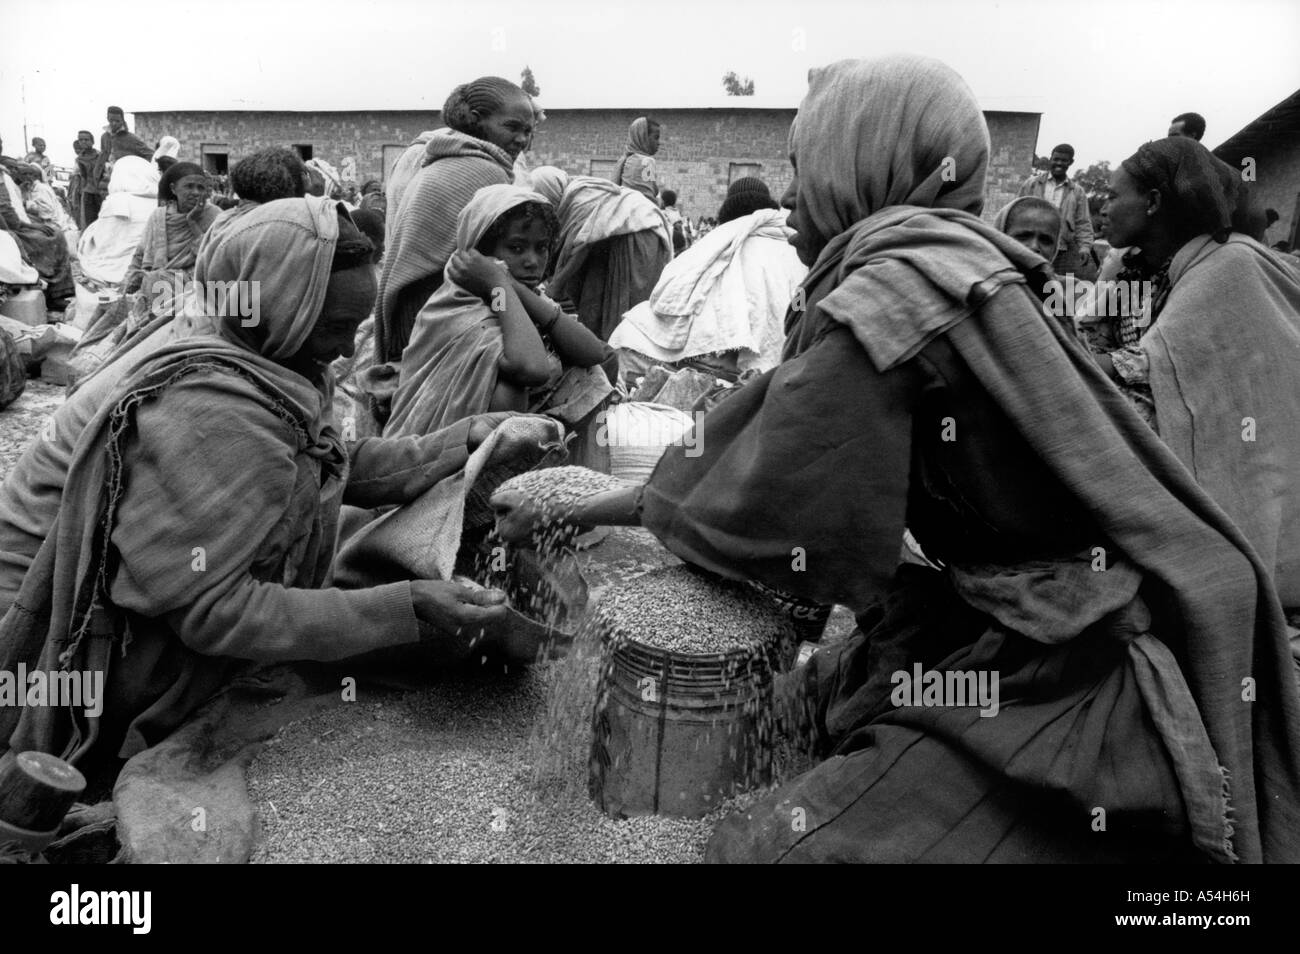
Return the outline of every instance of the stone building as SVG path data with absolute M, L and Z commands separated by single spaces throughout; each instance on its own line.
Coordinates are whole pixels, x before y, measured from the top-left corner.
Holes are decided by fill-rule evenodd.
M 692 217 L 716 214 L 731 180 L 755 174 L 765 180 L 778 199 L 790 180 L 787 138 L 796 108 L 733 102 L 713 107 L 645 109 L 548 108 L 526 160 L 529 166 L 554 165 L 573 173 L 609 176 L 622 153 L 629 124 L 640 115 L 649 115 L 663 124 L 661 148 L 656 158 L 661 187 L 676 190 L 683 213 Z M 148 143 L 170 134 L 182 142 L 181 158 L 202 163 L 210 172 L 224 174 L 239 158 L 272 144 L 296 147 L 305 158 L 320 158 L 339 169 L 347 157 L 354 159 L 358 185 L 372 178 L 382 179 L 401 152 L 421 131 L 440 127 L 438 111 L 374 110 L 370 111 L 143 111 L 134 113 L 134 131 Z M 1035 112 L 991 110 L 985 112 L 992 143 L 985 217 L 990 219 L 1011 198 L 1031 169 L 1041 116 Z
M 1274 208 L 1281 218 L 1268 232 L 1267 238 L 1270 245 L 1280 240 L 1289 241 L 1294 248 L 1300 235 L 1300 91 L 1299 89 L 1214 149 L 1214 154 L 1235 168 L 1253 170 L 1255 200 L 1261 208 Z

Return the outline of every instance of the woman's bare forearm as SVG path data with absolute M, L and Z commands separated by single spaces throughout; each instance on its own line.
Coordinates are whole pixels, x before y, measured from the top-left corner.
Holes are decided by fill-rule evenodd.
M 638 504 L 642 486 L 631 487 L 599 493 L 586 498 L 578 502 L 571 511 L 571 521 L 582 526 L 639 526 L 641 521 Z
M 556 353 L 566 365 L 587 368 L 601 364 L 613 356 L 613 350 L 585 326 L 568 315 L 562 315 L 547 331 Z
M 513 383 L 526 387 L 536 387 L 545 383 L 549 375 L 546 351 L 540 335 L 511 285 L 505 285 L 504 290 L 504 307 L 497 315 L 502 330 L 503 351 L 499 366 L 502 375 Z
M 611 356 L 612 350 L 585 326 L 557 310 L 559 306 L 552 301 L 538 294 L 512 278 L 512 285 L 521 303 L 536 326 L 548 335 L 557 355 L 566 366 L 591 367 L 602 363 Z

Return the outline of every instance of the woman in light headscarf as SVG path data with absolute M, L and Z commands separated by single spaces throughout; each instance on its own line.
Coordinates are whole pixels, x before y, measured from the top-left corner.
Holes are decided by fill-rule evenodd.
M 160 177 L 156 169 L 147 161 L 135 156 L 128 156 L 120 159 L 114 164 L 107 195 L 99 211 L 97 220 L 84 230 L 78 243 L 78 255 L 81 273 L 77 281 L 91 292 L 116 290 L 124 279 L 150 219 L 158 207 L 157 195 Z
M 174 137 L 164 135 L 159 142 L 152 158 L 160 173 L 166 173 L 168 169 L 179 161 L 180 142 Z
M 126 337 L 158 316 L 175 315 L 183 311 L 201 240 L 220 212 L 208 201 L 212 190 L 208 178 L 198 165 L 191 163 L 173 163 L 161 177 L 158 189 L 160 205 L 152 212 L 119 289 L 120 298 L 108 307 L 101 309 L 90 322 L 72 354 L 81 374 L 91 370 Z
M 790 135 L 795 177 L 784 198 L 797 252 L 811 270 L 787 318 L 785 360 L 720 403 L 697 426 L 704 450 L 695 457 L 670 447 L 643 489 L 599 495 L 573 507 L 573 523 L 640 522 L 684 560 L 734 579 L 752 579 L 816 602 L 846 604 L 858 613 L 859 631 L 783 680 L 789 715 L 827 760 L 721 824 L 709 846 L 711 860 L 857 861 L 1300 860 L 1300 695 L 1280 607 L 1266 571 L 1243 536 L 1057 324 L 1043 320 L 1025 277 L 1042 259 L 980 220 L 989 142 L 979 105 L 959 75 L 933 59 L 895 56 L 816 68 Z M 499 494 L 499 529 L 508 540 L 528 535 L 539 519 L 535 502 Z M 898 564 L 898 543 L 906 524 L 939 569 Z M 1257 694 L 1243 706 L 1242 681 L 1248 675 Z M 1106 811 L 1105 835 L 1095 828 L 1098 806 Z
M 644 373 L 654 363 L 676 366 L 689 365 L 734 379 L 748 371 L 764 372 L 778 365 L 784 344 L 784 317 L 789 301 L 808 271 L 787 241 L 794 232 L 787 227 L 785 210 L 761 207 L 746 214 L 733 217 L 673 259 L 664 270 L 648 300 L 629 310 L 610 338 L 610 345 L 620 350 L 620 370 L 625 381 Z
M 613 389 L 599 365 L 610 357 L 610 350 L 545 294 L 542 283 L 558 224 L 545 197 L 515 185 L 499 185 L 482 188 L 458 217 L 457 248 L 448 265 L 447 279 L 419 314 L 415 334 L 404 354 L 386 436 L 428 433 L 467 416 L 492 411 L 546 411 L 574 425 L 597 408 Z M 495 302 L 504 289 L 504 301 Z
M 571 176 L 556 167 L 540 167 L 531 173 L 532 187 L 555 206 L 561 230 L 549 292 L 558 300 L 571 302 L 583 323 L 602 340 L 607 340 L 628 310 L 648 299 L 665 267 L 672 259 L 671 228 L 662 210 L 644 195 L 601 178 L 586 176 Z
M 0 624 L 0 667 L 102 673 L 106 681 L 102 713 L 51 707 L 0 707 L 0 735 L 12 753 L 32 749 L 107 768 L 164 738 L 247 661 L 330 660 L 417 641 L 427 626 L 440 637 L 461 627 L 487 627 L 503 616 L 502 595 L 445 582 L 411 581 L 351 592 L 327 588 L 340 502 L 367 507 L 406 503 L 458 469 L 501 417 L 473 419 L 422 439 L 341 441 L 325 417 L 329 362 L 347 350 L 375 295 L 370 244 L 331 200 L 301 199 L 270 203 L 251 212 L 204 252 L 196 278 L 253 295 L 254 311 L 231 305 L 215 319 L 219 334 L 174 341 L 135 365 L 82 428 L 67 464 L 59 505 Z M 5 507 L 3 540 L 21 540 L 28 516 Z M 39 452 L 30 447 L 17 469 L 23 471 Z
M 178 280 L 183 283 L 192 278 L 200 242 L 219 214 L 219 210 L 209 202 L 212 189 L 208 177 L 196 163 L 178 162 L 170 165 L 159 180 L 159 209 L 152 215 L 123 282 L 123 294 L 128 295 L 139 293 L 147 300 L 160 294 L 159 284 L 174 285 Z M 171 306 L 169 296 L 155 310 Z M 136 309 L 137 315 L 148 309 Z
M 613 181 L 617 184 L 638 192 L 657 204 L 659 192 L 653 156 L 658 152 L 662 128 L 660 122 L 641 116 L 630 125 L 625 152 L 616 166 Z

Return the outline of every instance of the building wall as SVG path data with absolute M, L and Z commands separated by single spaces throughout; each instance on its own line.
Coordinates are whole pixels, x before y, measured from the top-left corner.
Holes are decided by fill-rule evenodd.
M 1004 112 L 986 112 L 985 117 L 989 128 L 991 144 L 989 167 L 986 180 L 986 198 L 983 218 L 991 222 L 1000 209 L 1016 197 L 1019 187 L 1031 173 L 1035 147 L 1038 139 L 1040 115 L 1032 113 Z
M 390 160 L 421 131 L 440 126 L 436 111 L 306 112 L 188 112 L 135 113 L 135 132 L 148 143 L 156 142 L 162 135 L 173 135 L 182 142 L 181 159 L 200 162 L 204 145 L 227 145 L 230 166 L 252 151 L 274 145 L 310 144 L 314 155 L 339 169 L 347 156 L 355 159 L 358 183 L 384 176 L 385 146 Z M 792 174 L 787 157 L 787 135 L 795 109 L 741 109 L 674 109 L 651 112 L 663 125 L 661 149 L 656 157 L 660 186 L 676 190 L 681 210 L 692 218 L 716 214 L 732 178 L 757 172 L 779 200 Z M 643 112 L 631 110 L 555 110 L 550 110 L 526 159 L 530 166 L 555 165 L 571 173 L 600 174 L 622 155 L 628 126 Z M 991 112 L 986 113 L 992 144 L 985 217 L 991 219 L 1029 173 L 1038 131 L 1038 114 Z
M 732 178 L 732 165 L 745 167 L 736 171 L 735 178 L 756 172 L 778 200 L 788 186 L 791 175 L 786 137 L 796 110 L 699 110 L 664 110 L 650 113 L 662 123 L 661 144 L 655 159 L 659 185 L 679 193 L 678 209 L 692 218 L 716 215 Z M 530 165 L 555 165 L 571 173 L 592 174 L 592 161 L 615 161 L 623 155 L 629 126 L 642 112 L 630 110 L 549 110 L 528 158 Z

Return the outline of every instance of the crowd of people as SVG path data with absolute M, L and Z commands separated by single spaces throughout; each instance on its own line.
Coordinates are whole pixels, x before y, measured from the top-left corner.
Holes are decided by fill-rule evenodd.
M 505 419 L 546 414 L 580 434 L 653 368 L 703 371 L 725 387 L 695 424 L 707 439 L 693 449 L 668 446 L 646 482 L 582 499 L 561 517 L 575 526 L 640 525 L 694 567 L 855 613 L 858 630 L 777 680 L 781 724 L 817 758 L 815 766 L 721 823 L 708 847 L 711 861 L 1300 861 L 1300 685 L 1289 613 L 1300 613 L 1300 261 L 1263 241 L 1269 220 L 1238 175 L 1199 143 L 1204 121 L 1189 113 L 1119 164 L 1097 216 L 1068 172 L 1075 150 L 1063 143 L 992 224 L 983 219 L 990 145 L 983 114 L 962 77 L 932 58 L 893 56 L 815 68 L 790 136 L 793 179 L 779 202 L 758 177 L 734 181 L 716 214 L 689 222 L 655 168 L 664 128 L 648 116 L 633 121 L 612 181 L 524 163 L 545 114 L 514 82 L 483 76 L 451 92 L 439 128 L 418 135 L 382 182 L 347 185 L 330 165 L 283 148 L 260 149 L 231 168 L 231 201 L 214 204 L 212 178 L 171 139 L 147 147 L 112 108 L 99 146 L 83 131 L 70 202 L 82 240 L 58 267 L 109 295 L 86 325 L 83 375 L 0 488 L 0 667 L 107 672 L 110 705 L 95 718 L 70 708 L 0 708 L 4 759 L 34 748 L 104 773 L 173 732 L 244 664 L 338 659 L 501 624 L 505 594 L 448 580 L 410 579 L 352 590 L 332 584 L 333 557 L 362 512 L 404 505 L 456 474 Z M 966 705 L 897 705 L 892 676 L 917 664 L 935 672 L 994 672 L 1002 694 L 995 718 Z M 47 177 L 40 150 L 20 163 L 4 158 L 3 223 L 52 289 L 53 240 L 11 185 Z M 553 514 L 518 493 L 493 497 L 501 537 L 523 546 Z M 206 287 L 258 287 L 258 316 L 213 306 Z M 1078 309 L 1063 280 L 1092 278 L 1093 293 Z M 927 558 L 899 563 L 905 533 Z

